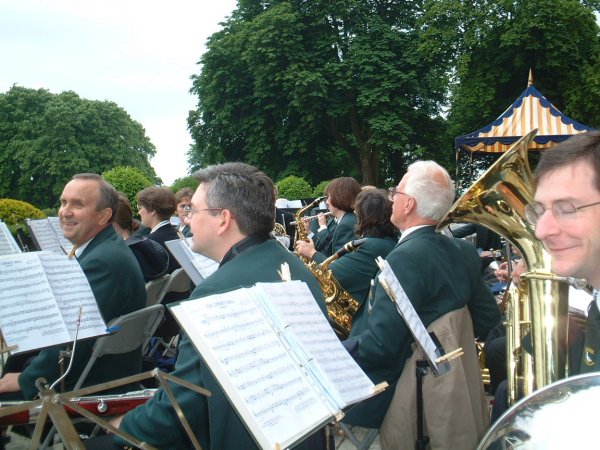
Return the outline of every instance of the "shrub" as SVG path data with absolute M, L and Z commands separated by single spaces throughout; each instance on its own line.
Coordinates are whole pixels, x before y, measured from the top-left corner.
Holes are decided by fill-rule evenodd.
M 42 219 L 47 216 L 40 210 L 31 204 L 19 200 L 9 199 L 0 199 L 0 220 L 6 223 L 11 232 L 14 234 L 18 228 L 25 230 L 27 229 L 24 225 L 25 219 Z
M 313 190 L 309 183 L 301 177 L 290 175 L 276 183 L 280 198 L 284 198 L 290 200 L 296 200 L 300 199 L 311 198 Z
M 325 180 L 323 181 L 322 181 L 316 185 L 313 191 L 313 197 L 318 198 L 316 197 L 320 197 L 324 195 L 324 191 L 327 186 L 330 182 L 332 180 Z
M 104 179 L 115 187 L 119 191 L 123 193 L 129 200 L 132 206 L 136 204 L 136 194 L 143 189 L 153 184 L 140 170 L 132 167 L 124 166 L 118 166 L 103 173 L 102 175 Z
M 195 177 L 190 175 L 179 179 L 175 180 L 172 186 L 171 185 L 171 190 L 175 193 L 184 188 L 187 187 L 191 188 L 194 193 L 198 186 L 199 182 Z

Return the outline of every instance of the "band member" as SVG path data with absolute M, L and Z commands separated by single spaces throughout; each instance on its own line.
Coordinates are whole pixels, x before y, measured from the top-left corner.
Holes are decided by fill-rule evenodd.
M 67 183 L 60 197 L 59 221 L 64 235 L 75 247 L 75 255 L 89 282 L 100 311 L 105 322 L 144 307 L 146 293 L 143 277 L 137 261 L 127 246 L 111 225 L 117 208 L 118 198 L 117 191 L 97 174 L 77 174 Z M 59 354 L 66 346 L 56 346 L 41 350 L 20 373 L 6 373 L 0 380 L 0 399 L 32 399 L 39 393 L 34 382 L 42 376 L 50 384 L 60 377 Z M 121 355 L 108 355 L 98 360 L 86 378 L 85 385 L 93 385 L 141 372 L 141 349 Z M 72 367 L 65 380 L 65 389 L 72 389 L 89 359 L 95 339 L 88 339 L 77 343 Z
M 600 313 L 598 307 L 597 291 L 600 287 L 600 195 L 600 132 L 588 132 L 573 136 L 563 143 L 543 152 L 535 173 L 537 184 L 534 202 L 526 206 L 526 216 L 535 228 L 536 237 L 542 241 L 552 258 L 552 270 L 556 275 L 587 279 L 594 289 L 594 299 L 589 308 L 580 368 L 581 373 L 598 371 L 600 367 Z
M 185 237 L 191 237 L 191 230 L 190 226 L 186 222 L 185 208 L 190 206 L 192 197 L 195 192 L 190 188 L 186 187 L 186 188 L 181 189 L 175 194 L 176 202 L 176 212 L 179 219 L 178 231 Z
M 449 312 L 468 306 L 472 317 L 475 335 L 485 337 L 490 329 L 500 320 L 500 314 L 494 298 L 481 276 L 479 257 L 475 248 L 464 240 L 451 238 L 435 232 L 435 227 L 449 209 L 454 198 L 453 183 L 445 169 L 432 161 L 419 161 L 411 165 L 396 189 L 389 189 L 389 198 L 393 203 L 390 221 L 403 233 L 399 243 L 386 258 L 425 327 Z M 408 327 L 383 287 L 376 282 L 367 301 L 362 304 L 355 318 L 350 336 L 345 343 L 368 376 L 376 383 L 387 381 L 391 386 L 382 393 L 358 405 L 349 411 L 343 422 L 371 428 L 379 428 L 386 413 L 405 362 L 412 352 L 413 337 Z M 458 418 L 462 411 L 449 412 Z M 455 405 L 439 405 L 451 410 Z
M 193 235 L 193 250 L 220 262 L 219 269 L 194 289 L 192 299 L 261 282 L 278 281 L 281 263 L 288 262 L 293 279 L 305 281 L 325 314 L 324 300 L 317 281 L 299 259 L 269 236 L 275 221 L 275 207 L 274 184 L 266 175 L 254 167 L 241 163 L 229 163 L 205 168 L 196 174 L 200 183 L 192 199 L 189 217 Z M 208 367 L 204 363 L 188 337 L 183 333 L 173 375 L 210 390 L 213 396 L 207 398 L 175 384 L 170 386 L 202 448 L 224 450 L 257 449 L 256 445 Z M 114 421 L 123 430 L 157 448 L 191 449 L 190 443 L 165 392 L 161 387 L 152 400 Z M 322 448 L 324 443 L 319 433 L 304 441 L 298 448 Z M 117 444 L 126 445 L 123 441 L 117 439 Z
M 320 251 L 312 252 L 305 245 L 306 241 L 298 241 L 295 245 L 296 251 L 306 256 L 310 253 L 310 257 L 315 261 L 320 263 L 340 249 L 348 242 L 356 238 L 355 229 L 357 220 L 354 211 L 354 204 L 357 196 L 361 191 L 361 185 L 352 177 L 343 177 L 332 180 L 325 189 L 323 193 L 327 196 L 326 205 L 333 218 L 328 221 L 324 215 L 319 215 L 318 221 L 319 227 L 316 234 L 310 243 L 313 249 L 320 249 Z

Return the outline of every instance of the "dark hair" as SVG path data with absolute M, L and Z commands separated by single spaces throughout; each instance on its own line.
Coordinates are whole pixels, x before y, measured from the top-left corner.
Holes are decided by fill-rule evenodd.
M 169 188 L 165 187 L 149 187 L 144 189 L 137 194 L 137 199 L 138 205 L 143 207 L 150 211 L 154 211 L 157 213 L 157 217 L 161 220 L 167 220 L 174 214 L 177 205 L 176 203 L 175 196 Z
M 190 199 L 194 196 L 194 192 L 190 187 L 186 187 L 181 189 L 175 194 L 176 202 L 177 204 L 181 202 L 184 198 L 188 198 Z
M 390 237 L 397 236 L 398 232 L 394 225 L 390 221 L 392 210 L 392 202 L 388 200 L 387 192 L 379 189 L 371 189 L 360 192 L 356 199 L 355 208 L 355 212 L 358 221 L 355 232 L 358 236 L 381 237 Z
M 114 222 L 121 228 L 131 233 L 135 232 L 139 227 L 139 223 L 133 220 L 133 215 L 131 206 L 129 201 L 127 197 L 122 193 L 118 191 L 118 206 L 116 214 L 114 218 Z
M 99 175 L 91 173 L 81 173 L 73 176 L 71 180 L 89 180 L 96 181 L 99 186 L 99 198 L 96 207 L 96 211 L 100 211 L 106 208 L 111 208 L 111 216 L 108 223 L 112 223 L 116 214 L 118 206 L 118 195 L 116 189 Z
M 346 212 L 350 212 L 354 210 L 354 204 L 357 196 L 361 191 L 361 186 L 353 177 L 341 177 L 333 180 L 328 184 L 323 193 L 329 197 L 329 202 L 335 207 Z
M 593 169 L 594 175 L 593 183 L 600 192 L 600 132 L 596 131 L 590 131 L 573 136 L 556 146 L 542 152 L 541 157 L 534 174 L 537 181 L 550 172 L 579 161 L 589 162 Z
M 275 186 L 271 179 L 256 167 L 241 162 L 232 162 L 210 166 L 197 172 L 194 176 L 198 179 L 199 183 L 207 184 L 206 197 L 207 208 L 221 208 L 229 210 L 233 216 L 241 233 L 247 236 L 253 235 L 266 236 L 273 230 L 275 221 Z

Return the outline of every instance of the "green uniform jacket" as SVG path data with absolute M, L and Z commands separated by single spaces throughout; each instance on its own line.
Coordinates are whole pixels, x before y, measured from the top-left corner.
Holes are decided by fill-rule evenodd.
M 392 250 L 387 259 L 425 327 L 446 313 L 468 305 L 473 321 L 475 336 L 485 337 L 490 329 L 500 321 L 500 313 L 494 298 L 481 276 L 479 255 L 469 242 L 435 233 L 434 227 L 428 226 L 413 231 Z M 372 296 L 362 306 L 355 319 L 349 341 L 358 340 L 357 362 L 374 383 L 386 381 L 391 385 L 382 393 L 352 408 L 343 420 L 348 423 L 373 428 L 379 428 L 393 395 L 396 383 L 402 371 L 405 361 L 412 353 L 411 346 L 414 340 L 410 331 L 382 286 L 375 284 Z
M 79 257 L 78 261 L 90 284 L 102 316 L 106 323 L 119 316 L 143 308 L 146 301 L 146 294 L 144 280 L 138 263 L 133 254 L 121 237 L 116 234 L 113 227 L 109 225 L 94 237 Z M 55 346 L 43 350 L 37 355 L 19 376 L 19 382 L 24 399 L 32 399 L 38 392 L 35 386 L 36 379 L 42 377 L 52 384 L 60 375 L 58 361 L 60 351 L 67 346 Z M 141 349 L 122 355 L 108 355 L 98 359 L 86 379 L 84 387 L 132 375 L 141 371 Z M 73 365 L 67 377 L 65 386 L 67 390 L 72 389 L 84 368 L 91 354 L 95 339 L 87 339 L 77 343 Z
M 329 244 L 322 250 L 315 253 L 312 259 L 318 263 L 322 263 L 327 257 L 332 255 L 341 248 L 348 242 L 356 239 L 355 228 L 357 223 L 357 219 L 354 212 L 346 212 L 338 222 L 333 230 Z M 328 238 L 327 234 L 330 233 L 329 228 L 319 232 L 313 242 L 323 242 Z
M 189 339 L 183 333 L 179 346 L 179 352 L 173 375 L 182 378 L 195 385 L 206 388 L 212 392 L 212 396 L 208 398 L 174 384 L 170 386 L 200 444 L 204 450 L 250 450 L 258 448 L 209 369 L 205 364 Z M 196 298 L 238 288 L 251 286 L 258 282 L 268 282 L 281 280 L 277 272 L 283 262 L 288 262 L 293 279 L 305 281 L 325 314 L 324 299 L 317 281 L 296 256 L 285 249 L 274 238 L 247 249 L 219 268 L 214 274 L 207 278 L 194 289 L 191 298 Z M 162 450 L 171 449 L 175 450 L 192 448 L 164 390 L 160 388 L 152 399 L 125 415 L 119 428 Z M 117 442 L 125 444 L 117 438 Z
M 369 292 L 372 280 L 375 276 L 379 269 L 375 260 L 379 256 L 385 259 L 397 242 L 397 238 L 388 237 L 384 238 L 367 237 L 367 240 L 356 250 L 346 254 L 331 263 L 328 268 L 332 270 L 334 276 L 343 288 L 350 293 L 355 300 L 362 304 Z

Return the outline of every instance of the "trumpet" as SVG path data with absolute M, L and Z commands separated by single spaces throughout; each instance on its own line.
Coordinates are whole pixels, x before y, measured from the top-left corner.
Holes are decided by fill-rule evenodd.
M 318 218 L 319 216 L 319 214 L 318 214 L 310 216 L 302 217 L 302 220 L 313 220 Z M 324 215 L 322 216 L 326 217 L 331 215 L 331 212 L 329 211 L 322 214 Z M 297 221 L 294 221 L 290 222 L 290 225 L 295 225 L 299 222 Z

